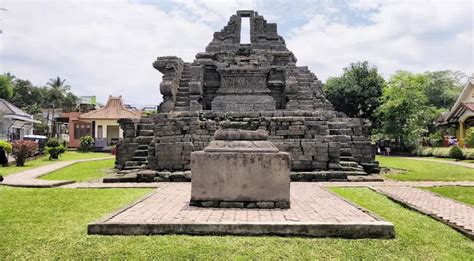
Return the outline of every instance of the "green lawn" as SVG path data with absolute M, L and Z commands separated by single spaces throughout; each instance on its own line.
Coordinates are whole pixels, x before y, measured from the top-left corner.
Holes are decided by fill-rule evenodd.
M 127 189 L 27 189 L 0 187 L 0 259 L 148 259 L 152 258 L 171 259 L 298 259 L 379 259 L 383 260 L 416 259 L 428 260 L 433 259 L 446 259 L 467 260 L 474 256 L 474 243 L 449 227 L 430 218 L 404 208 L 382 196 L 368 189 L 348 188 L 333 188 L 334 191 L 376 213 L 394 223 L 396 227 L 397 238 L 389 240 L 370 239 L 350 240 L 345 239 L 281 237 L 189 236 L 168 235 L 164 236 L 91 236 L 86 234 L 87 224 L 123 206 L 129 202 L 145 195 L 151 190 Z
M 86 153 L 74 151 L 67 151 L 66 153 L 62 154 L 58 160 L 49 160 L 49 155 L 44 155 L 40 157 L 33 160 L 27 160 L 24 167 L 16 167 L 15 163 L 10 163 L 10 166 L 6 167 L 0 167 L 0 175 L 6 176 L 10 174 L 42 166 L 47 165 L 59 161 L 76 160 L 85 159 L 100 158 L 102 157 L 113 156 L 109 153 L 94 153 L 92 152 Z
M 51 180 L 73 180 L 78 182 L 92 180 L 96 180 L 105 176 L 107 171 L 114 167 L 114 159 L 110 159 L 108 160 L 100 160 L 96 161 L 84 162 L 77 163 L 68 167 L 58 170 L 44 176 L 40 177 L 40 179 Z
M 451 186 L 443 186 L 441 187 L 432 187 L 420 188 L 423 189 L 428 190 L 446 197 L 474 206 L 474 187 Z
M 401 169 L 406 170 L 406 172 L 398 173 L 389 173 L 384 176 L 388 178 L 401 181 L 474 181 L 474 169 L 463 167 L 441 162 L 435 162 L 423 161 L 392 156 L 388 157 L 384 156 L 377 156 L 376 158 L 382 167 Z

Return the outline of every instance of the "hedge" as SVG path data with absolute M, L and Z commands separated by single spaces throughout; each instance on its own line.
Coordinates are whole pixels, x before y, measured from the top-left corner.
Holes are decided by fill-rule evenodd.
M 423 147 L 418 149 L 413 153 L 417 156 L 435 157 L 442 158 L 450 158 L 449 154 L 450 148 L 451 147 Z M 465 159 L 474 159 L 474 148 L 462 148 L 463 156 L 464 154 Z

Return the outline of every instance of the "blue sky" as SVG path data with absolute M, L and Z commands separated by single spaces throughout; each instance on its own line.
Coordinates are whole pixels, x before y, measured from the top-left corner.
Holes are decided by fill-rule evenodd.
M 150 66 L 157 56 L 176 55 L 187 61 L 192 61 L 196 53 L 201 52 L 211 40 L 213 32 L 221 29 L 227 22 L 230 15 L 241 9 L 252 9 L 257 11 L 269 21 L 278 23 L 279 34 L 285 38 L 288 48 L 295 53 L 300 66 L 307 65 L 323 81 L 332 76 L 340 75 L 343 68 L 353 62 L 366 60 L 375 65 L 386 79 L 397 70 L 407 70 L 418 72 L 450 69 L 470 75 L 474 72 L 473 35 L 473 20 L 474 6 L 472 1 L 464 0 L 443 1 L 417 0 L 380 1 L 376 0 L 332 1 L 326 0 L 261 1 L 237 0 L 202 1 L 182 0 L 154 1 L 150 0 L 130 1 L 121 0 L 113 1 L 43 1 L 5 0 L 0 5 L 8 10 L 1 12 L 0 26 L 4 32 L 0 36 L 0 72 L 10 72 L 21 78 L 30 79 L 34 84 L 41 85 L 56 76 L 65 77 L 75 93 L 82 95 L 97 95 L 99 101 L 104 102 L 109 95 L 122 95 L 127 103 L 142 105 L 159 103 L 162 99 L 158 91 L 162 75 Z

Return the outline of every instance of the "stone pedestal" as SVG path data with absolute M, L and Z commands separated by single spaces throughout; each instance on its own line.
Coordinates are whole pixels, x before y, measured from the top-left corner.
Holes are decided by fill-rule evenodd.
M 192 152 L 191 157 L 192 183 L 191 200 L 190 205 L 205 207 L 265 208 L 290 208 L 290 158 L 288 153 L 279 151 L 272 143 L 266 140 L 267 136 L 266 132 L 234 130 L 219 130 L 214 136 L 214 140 L 202 151 Z

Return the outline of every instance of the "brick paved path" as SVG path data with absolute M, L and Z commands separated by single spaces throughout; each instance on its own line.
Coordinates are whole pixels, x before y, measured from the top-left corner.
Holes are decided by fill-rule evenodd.
M 323 236 L 386 237 L 393 237 L 393 225 L 374 216 L 349 203 L 315 183 L 291 183 L 291 209 L 244 209 L 202 208 L 189 206 L 191 183 L 161 183 L 160 187 L 156 193 L 122 212 L 89 227 L 89 232 L 95 233 L 118 234 L 180 233 L 185 226 L 186 233 L 197 234 L 234 232 L 245 234 L 257 234 L 278 233 L 298 235 Z
M 104 158 L 86 159 L 82 160 L 64 161 L 54 163 L 40 167 L 32 169 L 27 170 L 9 175 L 4 177 L 4 181 L 0 184 L 4 185 L 22 187 L 54 187 L 61 186 L 67 184 L 74 183 L 74 181 L 60 180 L 43 180 L 38 178 L 42 176 L 57 170 L 61 169 L 79 162 L 94 161 L 99 160 L 110 159 L 114 157 L 102 157 Z
M 471 238 L 474 239 L 474 208 L 454 200 L 440 196 L 434 193 L 411 187 L 406 187 L 372 186 L 375 190 L 384 194 L 396 201 L 400 202 L 418 211 L 428 215 L 445 223 L 457 229 L 466 234 Z

